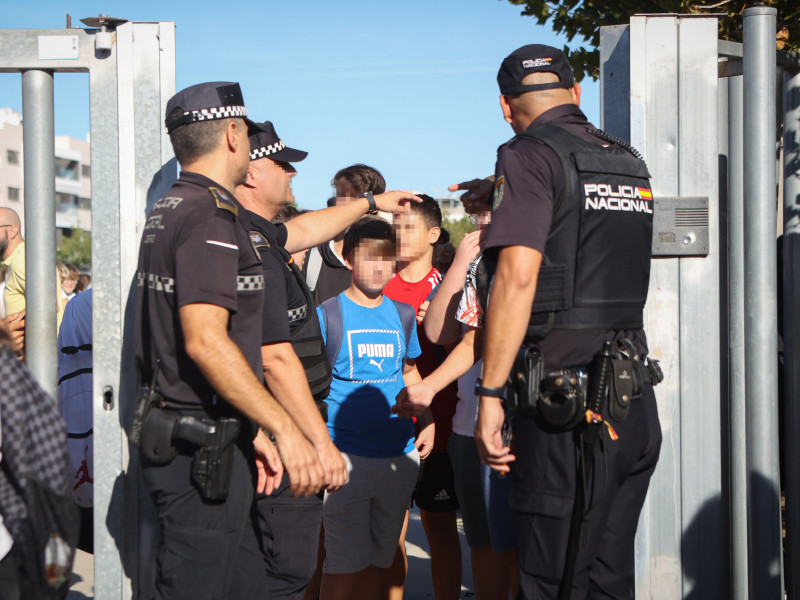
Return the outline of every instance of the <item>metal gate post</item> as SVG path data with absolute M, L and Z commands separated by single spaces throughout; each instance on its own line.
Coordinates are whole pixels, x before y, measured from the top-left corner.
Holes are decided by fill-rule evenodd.
M 800 474 L 796 467 L 800 462 L 800 351 L 800 250 L 800 55 L 796 55 L 799 63 L 793 69 L 787 68 L 784 72 L 784 214 L 783 303 L 784 380 L 783 399 L 784 413 L 784 463 L 786 480 L 784 484 L 787 499 L 785 512 L 787 533 L 786 544 L 787 564 L 789 568 L 785 569 L 787 593 L 790 598 L 796 598 L 800 591 L 800 572 L 794 567 L 800 560 Z
M 745 383 L 745 306 L 744 258 L 743 127 L 743 84 L 741 76 L 727 77 L 727 112 L 728 136 L 726 148 L 727 166 L 728 201 L 727 205 L 729 249 L 728 257 L 729 347 L 730 449 L 730 484 L 732 575 L 732 600 L 748 600 L 747 513 L 746 422 Z
M 747 445 L 750 581 L 751 597 L 766 600 L 781 598 L 781 541 L 777 403 L 777 320 L 776 316 L 777 294 L 776 230 L 777 226 L 775 157 L 776 69 L 775 25 L 777 12 L 775 8 L 755 7 L 744 10 L 743 78 L 744 82 L 744 146 L 747 150 L 744 173 L 745 311 L 745 334 Z
M 705 197 L 708 231 L 707 256 L 664 257 L 653 260 L 645 322 L 651 355 L 661 360 L 666 378 L 656 391 L 663 436 L 661 455 L 639 523 L 636 545 L 636 597 L 670 600 L 690 594 L 705 598 L 727 598 L 727 543 L 724 528 L 725 501 L 721 474 L 723 449 L 721 381 L 728 371 L 721 344 L 728 325 L 720 275 L 728 240 L 720 226 L 718 171 L 717 73 L 717 19 L 709 16 L 637 15 L 631 19 L 627 35 L 616 27 L 601 30 L 601 84 L 603 104 L 603 127 L 619 136 L 629 133 L 631 144 L 645 154 L 655 198 Z
M 89 72 L 91 129 L 93 291 L 93 332 L 94 500 L 95 558 L 94 587 L 96 597 L 107 600 L 149 596 L 153 562 L 151 548 L 154 528 L 149 500 L 140 488 L 136 453 L 130 453 L 125 430 L 134 407 L 136 390 L 133 351 L 133 283 L 139 239 L 148 205 L 167 190 L 178 174 L 164 127 L 164 108 L 175 89 L 175 34 L 173 22 L 127 23 L 117 26 L 110 49 L 94 43 L 98 29 L 0 30 L 0 73 L 24 73 L 26 201 L 30 256 L 47 256 L 51 262 L 28 267 L 29 293 L 28 326 L 29 356 L 50 349 L 55 353 L 55 219 L 53 210 L 28 205 L 28 195 L 47 196 L 52 206 L 54 196 L 53 91 L 52 73 Z M 33 339 L 37 309 L 52 318 L 52 331 L 49 339 Z M 56 378 L 56 360 L 43 376 Z M 46 311 L 33 305 L 41 299 L 46 305 Z M 30 286 L 33 278 L 42 280 L 38 287 Z M 47 130 L 50 142 L 41 142 Z
M 57 383 L 56 303 L 60 301 L 60 289 L 57 285 L 55 251 L 55 157 L 54 134 L 54 80 L 52 71 L 38 70 L 26 70 L 22 75 L 24 174 L 26 285 L 26 360 L 31 371 L 44 390 L 55 399 Z

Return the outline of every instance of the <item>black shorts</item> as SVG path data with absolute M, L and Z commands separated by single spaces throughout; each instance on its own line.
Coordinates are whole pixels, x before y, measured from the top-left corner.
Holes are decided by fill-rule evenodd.
M 453 468 L 448 454 L 444 452 L 429 455 L 420 465 L 420 475 L 413 496 L 414 503 L 422 510 L 439 513 L 457 510 L 459 506 L 455 491 Z

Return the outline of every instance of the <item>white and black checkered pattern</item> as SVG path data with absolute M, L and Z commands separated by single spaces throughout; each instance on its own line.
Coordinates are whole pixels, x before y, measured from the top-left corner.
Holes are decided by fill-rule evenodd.
M 201 121 L 227 118 L 244 117 L 248 116 L 245 106 L 222 106 L 189 111 L 184 113 L 186 115 L 191 115 L 193 121 Z
M 307 314 L 307 305 L 303 305 L 303 306 L 293 309 L 288 310 L 288 318 L 290 323 L 293 322 L 304 319 Z
M 164 277 L 148 273 L 137 272 L 137 285 L 142 287 L 146 284 L 148 288 L 167 293 L 173 293 L 175 280 L 169 277 Z
M 25 496 L 29 481 L 38 481 L 59 494 L 66 493 L 69 480 L 66 427 L 58 411 L 57 404 L 44 392 L 24 365 L 9 348 L 0 346 L 0 379 L 3 383 L 3 391 L 0 395 L 0 412 L 2 416 L 2 459 L 4 466 L 0 471 L 0 512 L 3 517 L 3 522 L 14 538 L 19 533 L 28 510 Z
M 254 276 L 237 276 L 237 291 L 254 291 L 263 290 L 265 286 L 263 275 L 259 274 Z
M 281 140 L 275 143 L 268 146 L 263 146 L 250 152 L 250 160 L 254 160 L 274 154 L 285 148 L 286 144 Z

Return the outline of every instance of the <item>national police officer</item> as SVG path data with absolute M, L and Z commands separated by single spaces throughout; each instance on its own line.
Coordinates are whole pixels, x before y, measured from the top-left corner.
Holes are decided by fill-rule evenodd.
M 166 124 L 176 156 L 183 169 L 171 192 L 152 207 L 143 230 L 137 274 L 136 365 L 143 386 L 130 437 L 141 448 L 143 479 L 157 511 L 161 531 L 157 557 L 156 598 L 262 598 L 265 574 L 251 517 L 256 469 L 262 489 L 270 477 L 281 478 L 281 465 L 273 445 L 256 426 L 265 427 L 273 434 L 295 492 L 304 496 L 318 492 L 324 475 L 313 447 L 261 383 L 260 324 L 264 287 L 260 258 L 242 223 L 244 212 L 230 191 L 245 179 L 249 163 L 248 121 L 239 84 L 221 82 L 195 85 L 176 94 L 167 104 Z
M 494 213 L 486 244 L 487 256 L 496 253 L 496 269 L 487 312 L 484 372 L 476 388 L 481 400 L 475 436 L 483 461 L 498 471 L 512 473 L 511 504 L 519 521 L 520 598 L 634 598 L 634 539 L 638 518 L 659 453 L 661 434 L 651 382 L 657 382 L 655 363 L 648 365 L 642 315 L 648 287 L 652 228 L 652 200 L 646 167 L 628 145 L 594 129 L 579 109 L 580 88 L 562 51 L 544 45 L 527 45 L 505 58 L 498 74 L 502 114 L 517 135 L 498 150 L 493 197 Z M 504 427 L 503 397 L 516 408 L 513 439 Z M 624 388 L 634 378 L 640 387 Z
M 407 202 L 419 199 L 407 192 L 390 192 L 374 196 L 369 194 L 357 201 L 301 215 L 285 224 L 271 222 L 283 209 L 294 202 L 291 183 L 297 172 L 292 164 L 304 160 L 308 153 L 290 147 L 278 136 L 270 121 L 250 126 L 250 162 L 245 179 L 235 189 L 236 198 L 248 212 L 250 238 L 261 257 L 265 288 L 261 333 L 261 355 L 266 385 L 315 447 L 325 473 L 327 491 L 337 491 L 347 480 L 346 463 L 329 436 L 323 416 L 331 372 L 312 296 L 300 271 L 294 263 L 291 254 L 327 242 L 368 212 L 377 208 L 393 213 L 407 211 Z M 301 598 L 315 568 L 322 513 L 322 497 L 297 498 L 290 493 L 288 478 L 284 479 L 272 495 L 259 495 L 257 510 L 268 579 L 267 596 L 272 600 Z

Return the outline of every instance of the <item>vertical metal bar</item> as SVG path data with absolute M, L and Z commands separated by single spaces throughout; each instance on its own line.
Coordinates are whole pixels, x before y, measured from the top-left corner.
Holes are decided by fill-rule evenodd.
M 708 256 L 679 258 L 680 328 L 681 443 L 682 535 L 681 549 L 685 594 L 710 600 L 729 598 L 726 588 L 728 567 L 727 536 L 723 528 L 725 504 L 722 492 L 722 448 L 727 422 L 722 418 L 721 395 L 721 379 L 726 378 L 727 361 L 723 364 L 722 332 L 727 329 L 727 299 L 721 291 L 722 254 L 727 252 L 726 236 L 720 225 L 718 169 L 719 171 L 717 104 L 718 69 L 717 50 L 718 21 L 715 17 L 679 17 L 677 90 L 679 106 L 678 129 L 678 179 L 680 196 L 708 196 Z
M 727 118 L 728 128 L 727 158 L 729 270 L 729 353 L 730 447 L 732 574 L 732 600 L 746 600 L 748 596 L 747 545 L 747 479 L 746 456 L 745 357 L 744 226 L 743 163 L 743 84 L 741 75 L 727 78 L 728 88 Z
M 656 600 L 670 600 L 685 596 L 681 558 L 683 481 L 680 475 L 686 462 L 682 458 L 681 441 L 683 433 L 681 376 L 683 367 L 681 353 L 682 328 L 675 325 L 680 322 L 680 268 L 678 258 L 652 261 L 650 285 L 645 313 L 645 323 L 651 355 L 661 360 L 667 378 L 656 391 L 663 436 L 659 463 L 653 476 L 637 533 L 636 550 L 636 596 Z M 653 197 L 679 195 L 679 151 L 678 147 L 680 112 L 678 84 L 678 19 L 665 15 L 656 17 L 638 16 L 631 18 L 629 36 L 629 95 L 630 143 L 644 154 L 652 176 Z
M 121 352 L 119 250 L 120 225 L 119 127 L 117 92 L 117 55 L 119 42 L 115 42 L 109 54 L 97 56 L 90 70 L 91 165 L 92 175 L 93 335 L 94 339 L 93 388 L 94 443 L 95 447 L 94 523 L 95 597 L 111 600 L 122 600 L 125 583 L 122 560 L 126 547 L 123 525 L 125 521 L 124 490 L 125 467 L 122 449 L 125 439 L 121 429 L 121 414 L 119 408 L 119 377 Z M 124 36 L 124 32 L 117 31 L 115 40 Z
M 783 79 L 784 89 L 784 205 L 783 307 L 784 377 L 783 401 L 784 411 L 784 464 L 786 501 L 787 555 L 786 565 L 797 565 L 800 560 L 800 472 L 795 468 L 800 462 L 800 312 L 796 309 L 800 304 L 800 71 L 785 70 Z M 794 567 L 785 570 L 788 597 L 795 598 L 800 594 L 800 572 Z
M 54 80 L 52 71 L 31 70 L 22 72 L 23 132 L 26 241 L 26 352 L 28 366 L 44 390 L 55 399 L 57 384 L 57 318 L 56 307 L 60 298 L 56 275 L 55 206 L 54 90 Z
M 747 150 L 744 175 L 745 218 L 744 222 L 745 268 L 745 337 L 747 445 L 750 581 L 751 597 L 761 600 L 781 598 L 781 537 L 778 452 L 777 385 L 777 322 L 775 309 L 777 298 L 776 227 L 775 121 L 776 107 L 775 88 L 776 66 L 775 29 L 777 10 L 769 7 L 754 7 L 743 10 L 744 30 L 743 71 L 744 83 L 744 146 Z

